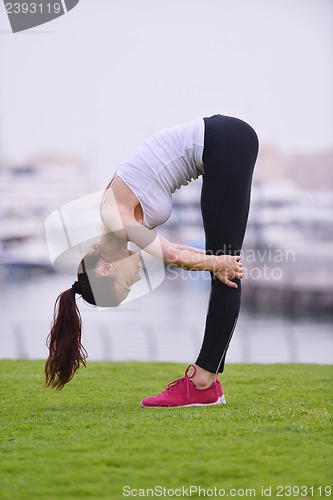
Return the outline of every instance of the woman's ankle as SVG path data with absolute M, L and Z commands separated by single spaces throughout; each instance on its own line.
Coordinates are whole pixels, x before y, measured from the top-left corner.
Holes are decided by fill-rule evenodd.
M 209 387 L 212 383 L 218 380 L 218 373 L 213 373 L 195 364 L 193 365 L 195 368 L 195 372 L 193 376 L 191 377 L 191 381 L 194 383 L 197 388 L 202 389 Z

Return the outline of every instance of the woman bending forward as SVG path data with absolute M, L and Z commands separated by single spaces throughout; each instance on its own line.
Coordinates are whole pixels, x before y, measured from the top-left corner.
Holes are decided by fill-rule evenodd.
M 101 218 L 106 228 L 99 245 L 95 245 L 81 261 L 78 270 L 77 281 L 57 298 L 53 324 L 48 339 L 50 352 L 45 366 L 46 386 L 61 389 L 85 362 L 87 354 L 81 343 L 81 318 L 74 294 L 79 294 L 88 303 L 103 307 L 116 306 L 125 299 L 133 286 L 140 278 L 140 255 L 127 249 L 127 242 L 133 242 L 140 248 L 169 264 L 188 270 L 207 271 L 211 272 L 211 290 L 202 347 L 194 364 L 188 367 L 183 377 L 173 382 L 160 394 L 140 401 L 143 408 L 222 404 L 225 400 L 218 375 L 223 372 L 226 353 L 233 334 L 239 313 L 241 296 L 240 280 L 243 276 L 240 253 L 247 223 L 253 170 L 258 152 L 258 139 L 254 130 L 245 122 L 236 118 L 220 115 L 214 115 L 162 131 L 149 139 L 126 161 L 120 164 L 104 195 L 101 206 Z M 172 192 L 202 175 L 201 209 L 206 242 L 206 251 L 172 243 L 154 231 L 155 227 L 161 225 L 169 218 L 172 208 Z

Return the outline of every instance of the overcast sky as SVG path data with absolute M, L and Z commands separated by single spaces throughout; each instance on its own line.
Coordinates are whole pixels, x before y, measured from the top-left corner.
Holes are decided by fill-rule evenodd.
M 249 122 L 257 130 L 262 143 L 274 143 L 284 151 L 317 151 L 333 148 L 333 1 L 327 0 L 80 0 L 79 4 L 67 14 L 42 26 L 12 35 L 3 2 L 0 6 L 0 68 L 0 150 L 2 157 L 20 160 L 42 151 L 57 150 L 77 152 L 93 166 L 96 172 L 108 179 L 108 173 L 144 139 L 155 131 L 202 116 L 218 113 L 237 116 Z

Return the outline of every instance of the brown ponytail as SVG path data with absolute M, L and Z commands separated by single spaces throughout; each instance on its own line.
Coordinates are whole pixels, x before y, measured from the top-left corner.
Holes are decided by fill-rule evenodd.
M 120 303 L 114 288 L 115 276 L 102 277 L 94 272 L 101 258 L 98 245 L 93 251 L 87 254 L 80 263 L 77 276 L 77 280 L 72 287 L 59 295 L 55 304 L 53 321 L 50 332 L 47 338 L 47 345 L 49 349 L 49 355 L 45 365 L 45 372 L 46 378 L 45 387 L 51 387 L 58 390 L 62 389 L 66 383 L 70 381 L 79 369 L 81 364 L 86 367 L 87 352 L 81 343 L 81 328 L 82 324 L 81 317 L 75 298 L 75 293 L 81 295 L 84 301 L 92 305 L 97 305 L 101 307 L 114 307 Z
M 59 390 L 63 388 L 66 383 L 70 381 L 78 370 L 81 364 L 86 365 L 87 353 L 81 343 L 81 316 L 75 300 L 75 292 L 72 288 L 65 291 L 59 295 L 56 301 L 54 309 L 54 317 L 50 333 L 47 340 L 47 344 L 49 349 L 49 356 L 45 365 L 45 371 L 46 379 L 45 386 Z

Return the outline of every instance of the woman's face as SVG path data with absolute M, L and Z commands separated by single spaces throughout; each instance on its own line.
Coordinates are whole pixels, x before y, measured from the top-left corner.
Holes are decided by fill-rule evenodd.
M 141 279 L 140 271 L 141 265 L 140 257 L 139 253 L 127 250 L 128 255 L 118 261 L 112 262 L 112 266 L 116 272 L 116 280 L 113 285 L 116 291 L 118 297 L 120 301 L 125 300 L 131 290 L 132 286 Z

